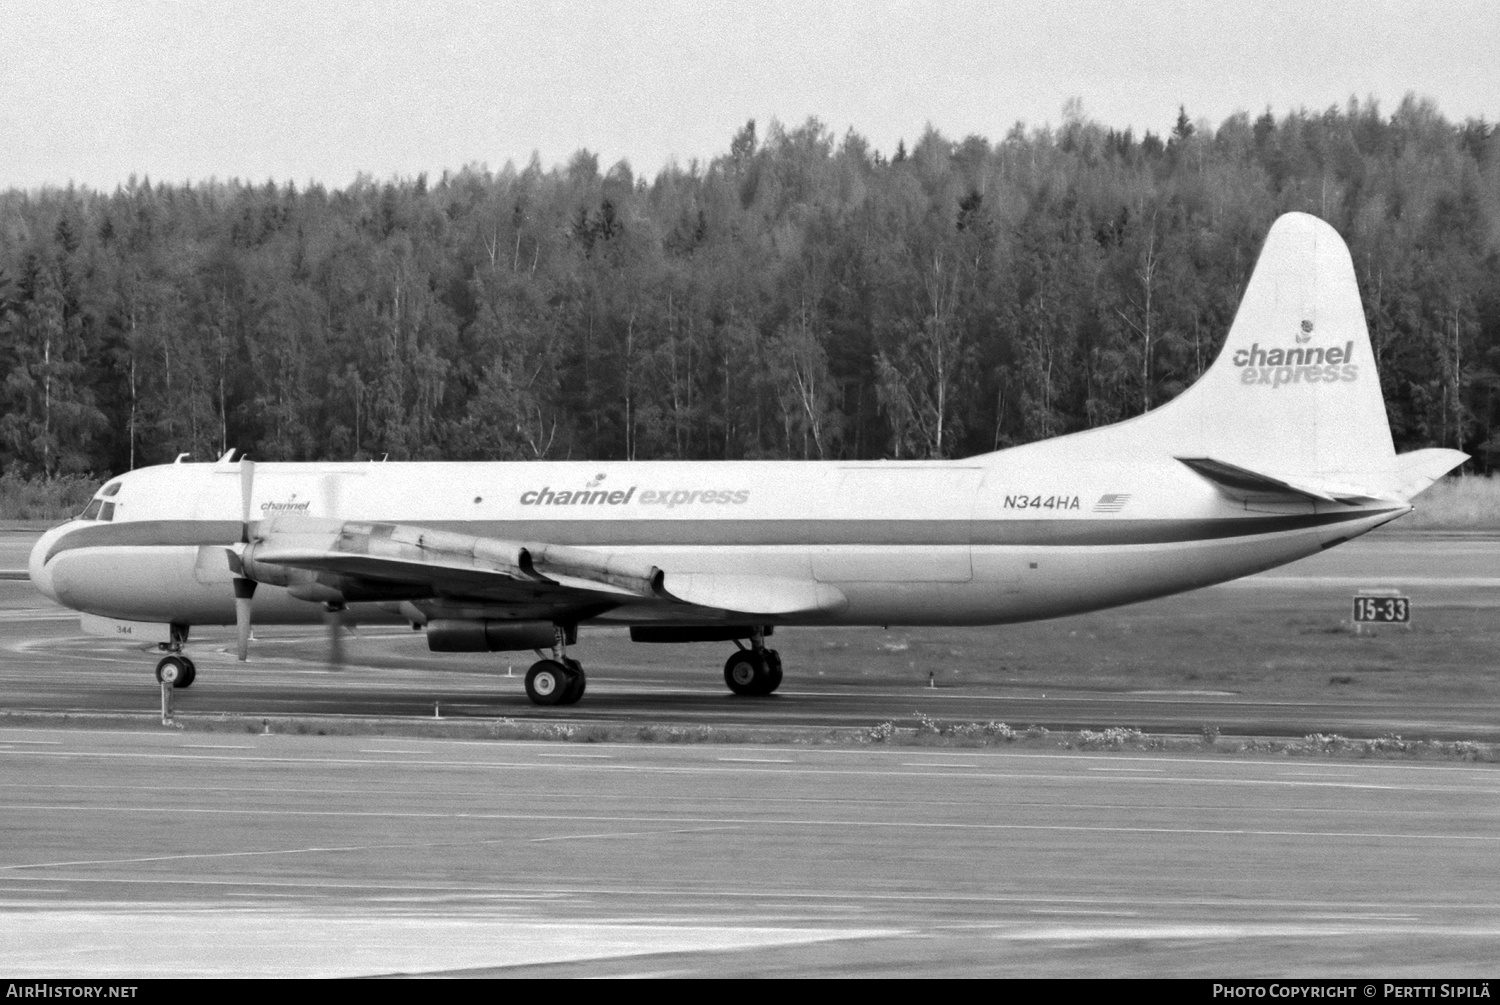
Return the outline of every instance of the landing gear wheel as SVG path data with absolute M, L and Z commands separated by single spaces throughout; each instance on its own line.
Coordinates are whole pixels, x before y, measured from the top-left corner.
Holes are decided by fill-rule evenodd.
M 740 650 L 731 655 L 725 665 L 724 678 L 727 685 L 734 694 L 745 696 L 757 696 L 769 694 L 771 675 L 761 653 L 754 650 Z
M 572 676 L 571 681 L 562 700 L 558 704 L 570 705 L 574 704 L 582 697 L 586 689 L 586 675 L 580 663 L 576 660 L 565 657 L 562 662 Z
M 762 650 L 767 668 L 767 685 L 762 694 L 770 694 L 776 691 L 783 679 L 783 672 L 781 659 L 778 652 L 774 650 Z
M 525 687 L 527 695 L 533 703 L 545 706 L 563 704 L 574 685 L 574 672 L 562 663 L 549 659 L 544 659 L 532 665 L 525 676 Z
M 191 661 L 185 657 L 174 655 L 170 655 L 160 660 L 155 671 L 156 677 L 159 682 L 171 685 L 175 688 L 184 688 L 190 685 L 195 675 L 195 669 Z

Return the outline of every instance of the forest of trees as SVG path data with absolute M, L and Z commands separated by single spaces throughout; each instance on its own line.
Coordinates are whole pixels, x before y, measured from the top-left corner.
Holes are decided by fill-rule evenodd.
M 1118 420 L 1169 401 L 1214 359 L 1270 222 L 1285 210 L 1308 210 L 1335 225 L 1351 246 L 1398 449 L 1460 447 L 1487 473 L 1500 457 L 1500 134 L 1483 120 L 1451 124 L 1430 101 L 1408 97 L 1390 114 L 1371 101 L 1315 112 L 1231 116 L 1216 128 L 1183 115 L 1162 136 L 1112 130 L 1070 108 L 1061 126 L 953 141 L 934 131 L 882 154 L 853 132 L 837 138 L 815 119 L 795 128 L 747 124 L 712 162 L 669 167 L 650 180 L 580 150 L 565 167 L 480 168 L 380 183 L 363 177 L 345 190 L 222 181 L 173 186 L 135 180 L 109 194 L 74 188 L 0 193 L 0 471 L 11 477 L 102 476 L 189 453 L 206 461 L 235 446 L 259 459 L 838 458 L 963 456 Z

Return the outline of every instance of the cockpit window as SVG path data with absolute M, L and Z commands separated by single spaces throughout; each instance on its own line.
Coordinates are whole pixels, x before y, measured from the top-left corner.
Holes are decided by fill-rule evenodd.
M 79 518 L 81 520 L 96 520 L 103 504 L 102 500 L 96 498 L 90 502 Z
M 103 521 L 111 521 L 113 517 L 116 503 L 111 502 L 104 502 L 100 512 L 99 519 Z
M 117 495 L 121 487 L 122 483 L 117 481 L 106 485 L 99 494 L 102 497 L 108 498 Z

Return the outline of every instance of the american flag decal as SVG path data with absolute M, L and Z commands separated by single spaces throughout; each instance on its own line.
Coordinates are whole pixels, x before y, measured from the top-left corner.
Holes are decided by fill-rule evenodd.
M 1127 492 L 1122 494 L 1108 494 L 1101 496 L 1093 508 L 1093 512 L 1100 513 L 1115 513 L 1121 510 L 1131 497 Z

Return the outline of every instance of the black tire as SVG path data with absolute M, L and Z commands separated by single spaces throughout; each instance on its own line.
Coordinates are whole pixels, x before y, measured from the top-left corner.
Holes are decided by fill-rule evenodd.
M 740 650 L 731 655 L 725 665 L 724 676 L 726 684 L 733 693 L 743 696 L 757 696 L 767 694 L 766 688 L 770 678 L 765 662 L 758 653 L 752 650 Z
M 186 656 L 180 657 L 185 665 L 185 673 L 178 681 L 174 683 L 174 687 L 179 688 L 187 688 L 191 686 L 196 678 L 196 667 L 194 662 Z
M 159 661 L 155 671 L 156 679 L 161 683 L 171 684 L 175 689 L 187 686 L 180 682 L 187 676 L 189 663 L 185 658 L 175 655 L 169 655 Z
M 530 700 L 537 705 L 550 706 L 564 703 L 568 693 L 572 689 L 573 672 L 563 664 L 549 659 L 544 659 L 532 665 L 525 676 L 525 689 Z
M 576 660 L 566 657 L 563 662 L 566 667 L 572 674 L 572 680 L 563 699 L 559 704 L 568 705 L 574 704 L 584 695 L 586 688 L 586 675 L 580 663 Z
M 768 673 L 767 685 L 763 693 L 768 694 L 774 693 L 779 687 L 783 678 L 782 662 L 778 652 L 774 650 L 764 650 Z

